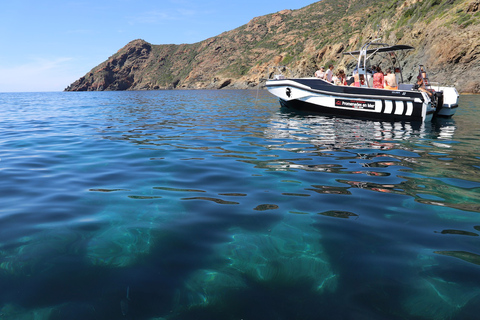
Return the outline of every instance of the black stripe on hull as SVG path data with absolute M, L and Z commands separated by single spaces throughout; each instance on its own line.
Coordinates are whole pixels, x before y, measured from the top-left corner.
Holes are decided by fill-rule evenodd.
M 417 98 L 424 103 L 423 95 L 417 91 L 393 90 L 377 89 L 373 88 L 346 86 L 336 86 L 323 80 L 315 79 L 286 79 L 281 81 L 270 81 L 266 86 L 274 87 L 278 86 L 294 87 L 314 93 L 326 94 L 334 96 L 339 96 L 347 99 L 354 97 L 358 99 L 378 99 L 397 100 L 412 101 Z M 289 81 L 289 83 L 285 83 L 285 81 Z
M 403 111 L 402 116 L 405 116 L 407 111 L 407 104 L 404 100 L 403 103 Z
M 373 112 L 359 111 L 355 109 L 341 109 L 317 105 L 298 100 L 294 100 L 286 101 L 282 99 L 279 99 L 281 106 L 298 110 L 328 115 L 333 115 L 342 117 L 355 118 L 370 119 L 388 121 L 423 121 L 421 111 L 421 104 L 414 104 L 414 109 L 411 116 L 406 115 L 407 106 L 405 101 L 403 108 L 404 109 L 402 114 L 384 113 L 385 109 L 385 101 L 382 99 L 382 112 Z M 393 102 L 394 108 L 395 111 L 395 102 Z

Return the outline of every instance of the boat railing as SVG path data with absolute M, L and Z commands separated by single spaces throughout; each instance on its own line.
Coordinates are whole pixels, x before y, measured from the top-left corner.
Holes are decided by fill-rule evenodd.
M 441 86 L 439 82 L 429 82 L 430 86 L 430 88 L 436 91 L 441 91 L 441 87 L 440 89 Z

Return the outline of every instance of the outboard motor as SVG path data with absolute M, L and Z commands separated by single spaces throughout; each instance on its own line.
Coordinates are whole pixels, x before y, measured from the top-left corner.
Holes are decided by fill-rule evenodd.
M 435 117 L 439 112 L 443 106 L 444 97 L 443 96 L 443 91 L 437 91 L 439 92 L 435 92 L 434 95 L 436 106 L 434 114 Z

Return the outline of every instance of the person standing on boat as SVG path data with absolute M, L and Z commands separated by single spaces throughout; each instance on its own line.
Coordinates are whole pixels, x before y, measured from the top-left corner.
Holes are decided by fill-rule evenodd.
M 392 90 L 398 90 L 398 87 L 395 74 L 394 75 L 391 71 L 391 69 L 387 69 L 386 74 L 386 75 L 384 78 L 385 85 L 385 89 Z
M 384 88 L 384 75 L 380 67 L 381 66 L 377 66 L 375 71 L 376 71 L 373 76 L 373 88 Z
M 325 78 L 324 79 L 328 82 L 333 83 L 333 68 L 334 68 L 332 64 L 330 64 L 328 69 L 325 74 Z
M 321 66 L 320 69 L 315 72 L 315 77 L 320 79 L 324 79 L 325 77 L 325 67 L 323 66 Z

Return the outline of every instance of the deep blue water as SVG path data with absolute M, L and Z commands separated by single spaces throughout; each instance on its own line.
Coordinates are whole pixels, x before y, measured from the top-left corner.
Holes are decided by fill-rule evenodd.
M 0 320 L 10 319 L 245 319 L 476 319 L 480 308 L 480 95 L 461 96 L 458 113 L 451 119 L 422 124 L 361 121 L 294 113 L 280 109 L 278 101 L 266 92 L 246 91 L 152 91 L 148 92 L 29 93 L 0 93 Z

